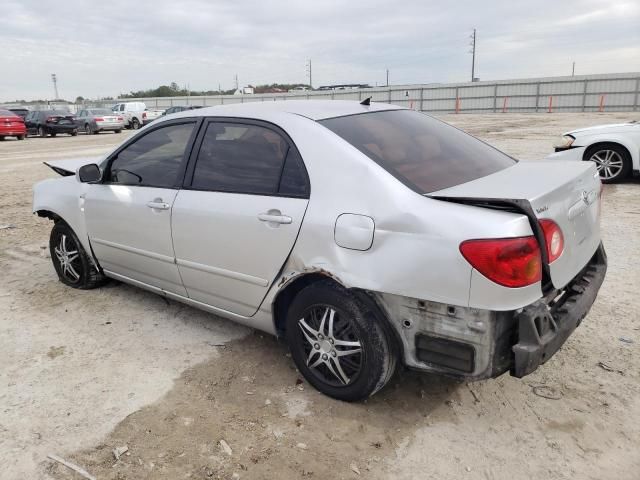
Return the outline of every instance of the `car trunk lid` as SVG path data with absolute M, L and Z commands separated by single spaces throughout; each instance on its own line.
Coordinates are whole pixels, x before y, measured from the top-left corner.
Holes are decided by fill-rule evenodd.
M 564 249 L 560 257 L 546 267 L 554 288 L 562 288 L 583 269 L 600 244 L 600 233 L 599 228 L 601 183 L 595 166 L 592 162 L 522 161 L 511 167 L 473 181 L 428 194 L 427 196 L 438 199 L 490 206 L 503 206 L 514 205 L 529 216 L 534 231 L 544 250 L 543 235 L 538 222 L 542 219 L 551 219 L 561 228 L 564 238 Z M 546 253 L 542 255 L 546 262 Z

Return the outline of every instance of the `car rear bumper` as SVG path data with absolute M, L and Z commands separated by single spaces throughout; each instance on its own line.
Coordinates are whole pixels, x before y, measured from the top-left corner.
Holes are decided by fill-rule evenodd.
M 21 130 L 18 128 L 12 128 L 4 129 L 0 128 L 0 136 L 15 136 L 26 135 L 26 127 Z
M 66 124 L 62 125 L 52 124 L 46 124 L 44 128 L 49 132 L 56 133 L 71 133 L 78 130 L 78 127 L 74 124 Z
M 602 244 L 582 271 L 564 288 L 554 292 L 526 307 L 515 311 L 500 312 L 467 308 L 386 294 L 374 293 L 374 297 L 390 321 L 390 325 L 402 347 L 404 364 L 411 369 L 464 378 L 468 380 L 479 380 L 498 376 L 508 371 L 513 375 L 520 378 L 531 373 L 547 361 L 557 352 L 588 313 L 605 278 L 607 267 L 607 261 L 604 249 Z
M 125 127 L 124 122 L 96 122 L 96 128 L 101 131 L 106 131 L 123 130 Z

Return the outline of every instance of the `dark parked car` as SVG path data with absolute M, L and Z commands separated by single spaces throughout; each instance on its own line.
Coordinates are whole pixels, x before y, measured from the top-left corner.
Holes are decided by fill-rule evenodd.
M 182 106 L 174 106 L 170 107 L 164 111 L 163 115 L 166 115 L 183 111 L 197 109 L 203 108 L 202 106 L 192 105 L 184 105 Z
M 26 108 L 20 107 L 17 107 L 13 108 L 9 108 L 8 110 L 19 116 L 23 119 L 24 119 L 29 112 L 30 111 Z
M 37 135 L 44 138 L 48 135 L 55 136 L 62 133 L 76 136 L 78 132 L 77 126 L 74 122 L 74 115 L 68 112 L 55 110 L 45 110 L 43 111 L 37 111 L 29 112 L 25 118 L 25 122 L 27 129 L 27 133 L 31 135 Z

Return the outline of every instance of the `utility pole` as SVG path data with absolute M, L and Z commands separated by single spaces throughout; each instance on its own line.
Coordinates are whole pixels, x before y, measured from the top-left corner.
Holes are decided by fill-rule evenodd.
M 474 82 L 475 80 L 475 68 L 476 46 L 476 30 L 474 27 L 471 37 L 471 41 L 470 45 L 472 49 L 470 53 L 472 53 L 472 62 L 471 81 Z
M 387 67 L 386 72 L 386 85 L 388 88 L 389 84 L 389 70 Z
M 59 99 L 59 95 L 57 87 L 57 75 L 54 73 L 50 75 L 53 83 L 55 95 L 54 101 Z
M 570 76 L 574 76 L 575 74 L 575 60 L 572 65 L 572 75 Z
M 239 85 L 238 76 L 239 75 L 235 74 L 235 83 L 236 91 L 239 90 Z
M 312 63 L 311 59 L 309 59 L 307 64 L 306 67 L 309 80 L 309 85 L 311 89 L 313 89 L 312 82 Z

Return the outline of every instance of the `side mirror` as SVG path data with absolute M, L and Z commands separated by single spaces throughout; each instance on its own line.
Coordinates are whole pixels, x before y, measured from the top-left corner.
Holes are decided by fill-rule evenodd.
M 101 172 L 99 167 L 95 164 L 90 164 L 82 166 L 78 170 L 78 177 L 80 182 L 87 183 L 98 182 L 101 178 Z

